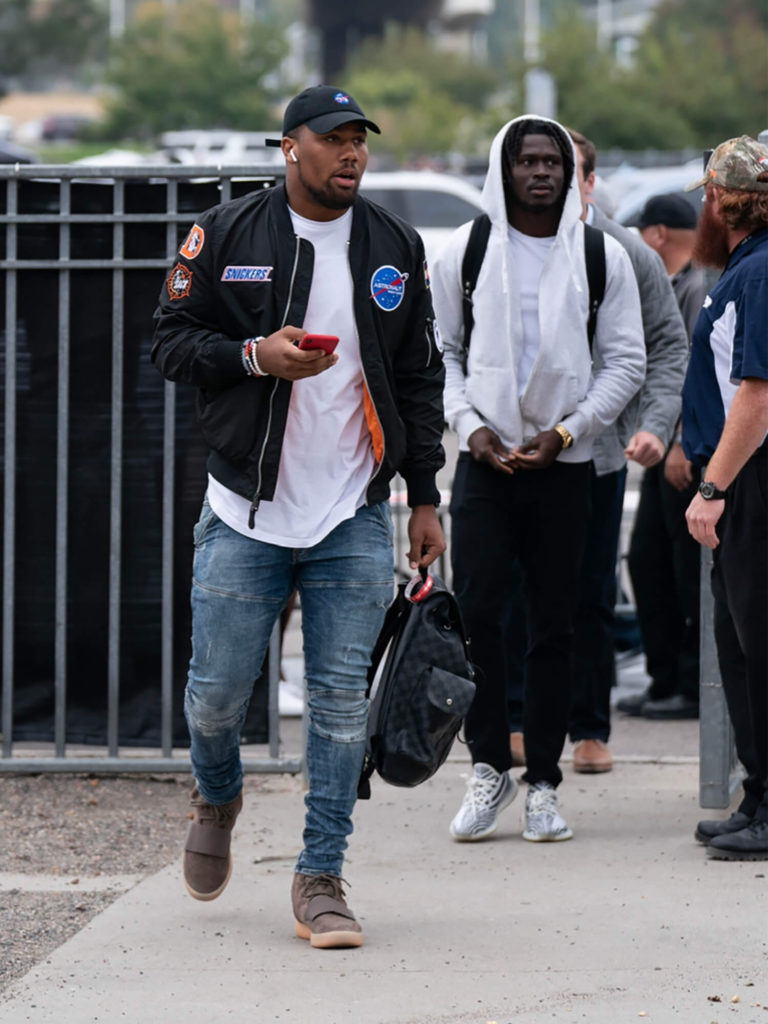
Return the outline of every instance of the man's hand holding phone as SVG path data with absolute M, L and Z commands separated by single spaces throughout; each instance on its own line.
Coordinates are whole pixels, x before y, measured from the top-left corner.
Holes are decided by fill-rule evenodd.
M 258 343 L 257 353 L 259 365 L 265 374 L 289 380 L 298 380 L 317 375 L 328 369 L 338 361 L 338 354 L 334 352 L 338 339 L 334 336 L 309 334 L 300 328 L 286 326 L 279 331 L 262 338 Z
M 333 335 L 315 334 L 308 333 L 303 337 L 299 343 L 299 349 L 303 351 L 321 350 L 329 355 L 333 353 L 339 341 L 338 337 Z

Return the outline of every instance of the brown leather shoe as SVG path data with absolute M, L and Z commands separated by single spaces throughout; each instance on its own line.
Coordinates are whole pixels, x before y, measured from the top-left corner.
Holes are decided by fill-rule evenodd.
M 576 744 L 573 751 L 573 763 L 574 771 L 578 773 L 589 774 L 605 773 L 611 771 L 613 766 L 612 758 L 606 743 L 596 739 L 585 739 Z
M 524 767 L 526 764 L 524 736 L 522 732 L 510 732 L 510 745 L 512 757 L 512 767 Z
M 314 876 L 296 872 L 292 880 L 291 896 L 297 937 L 309 940 L 312 946 L 318 948 L 341 948 L 362 946 L 363 940 L 361 928 L 347 905 L 342 887 L 342 879 L 328 874 Z
M 231 834 L 242 805 L 242 793 L 234 801 L 221 805 L 212 805 L 203 801 L 195 785 L 191 795 L 192 817 L 185 845 L 183 864 L 184 877 L 187 890 L 193 898 L 207 902 L 218 897 L 227 885 L 232 873 L 232 860 L 230 850 Z

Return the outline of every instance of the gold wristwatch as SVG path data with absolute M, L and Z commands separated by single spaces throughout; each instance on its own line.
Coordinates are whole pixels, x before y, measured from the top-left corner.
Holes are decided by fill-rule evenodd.
M 563 424 L 559 423 L 552 428 L 561 436 L 563 450 L 570 448 L 573 444 L 574 438 Z

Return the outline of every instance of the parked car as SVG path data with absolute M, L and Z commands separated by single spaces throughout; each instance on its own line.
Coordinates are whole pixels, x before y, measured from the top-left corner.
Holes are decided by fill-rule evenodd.
M 0 139 L 0 164 L 33 164 L 38 162 L 38 158 L 36 154 L 30 150 L 17 145 L 13 142 L 5 139 Z
M 239 132 L 228 130 L 204 130 L 188 129 L 163 133 L 160 138 L 162 156 L 172 162 L 188 165 L 209 166 L 225 166 L 255 164 L 270 166 L 284 166 L 284 158 L 281 149 L 267 146 L 265 139 L 279 137 L 280 132 Z
M 702 193 L 698 190 L 690 193 L 684 191 L 687 185 L 702 175 L 703 169 L 702 159 L 695 159 L 683 165 L 672 167 L 641 169 L 623 169 L 608 178 L 608 186 L 614 196 L 618 196 L 613 216 L 616 221 L 628 227 L 636 227 L 641 213 L 648 199 L 658 194 L 676 194 L 682 196 L 692 207 L 698 216 L 701 206 Z
M 66 113 L 68 114 L 54 114 L 44 118 L 41 125 L 40 136 L 41 140 L 46 142 L 61 141 L 69 141 L 81 139 L 87 129 L 96 124 L 96 119 L 86 115 Z
M 444 173 L 429 171 L 403 171 L 381 172 L 369 171 L 364 174 L 361 185 L 361 193 L 371 200 L 402 217 L 416 228 L 423 238 L 428 262 L 432 262 L 441 247 L 459 225 L 473 219 L 482 211 L 480 189 L 460 178 Z

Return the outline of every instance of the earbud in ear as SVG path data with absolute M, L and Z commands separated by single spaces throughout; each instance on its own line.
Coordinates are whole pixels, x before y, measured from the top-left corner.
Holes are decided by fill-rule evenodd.
M 291 159 L 294 163 L 298 163 L 298 159 L 293 149 L 289 150 L 289 155 Z

